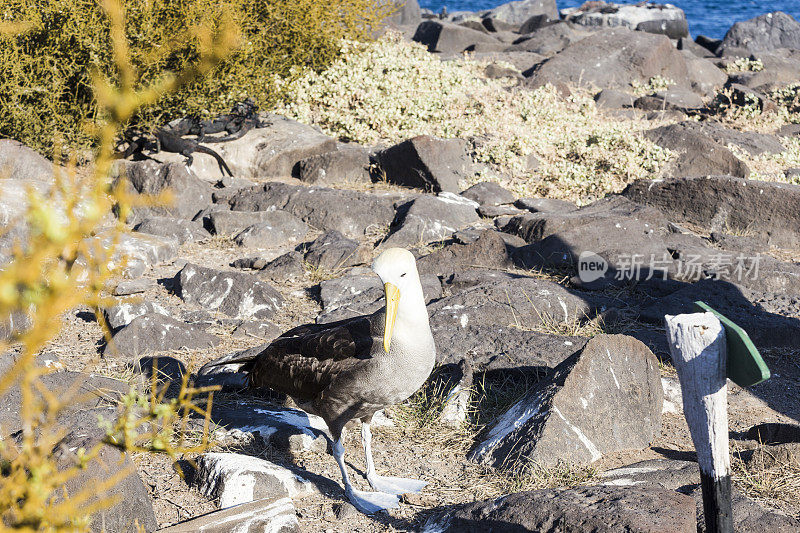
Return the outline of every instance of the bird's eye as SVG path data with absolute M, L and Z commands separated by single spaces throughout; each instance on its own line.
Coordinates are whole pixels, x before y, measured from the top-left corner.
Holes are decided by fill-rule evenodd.
M 404 277 L 406 274 L 407 273 L 402 273 L 400 276 L 400 277 Z

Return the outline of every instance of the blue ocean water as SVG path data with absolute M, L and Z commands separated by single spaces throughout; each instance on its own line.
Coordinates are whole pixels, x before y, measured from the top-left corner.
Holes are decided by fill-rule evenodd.
M 669 0 L 661 3 L 670 3 L 684 10 L 686 14 L 690 31 L 693 37 L 699 34 L 714 38 L 722 38 L 734 22 L 750 19 L 764 13 L 774 11 L 783 11 L 800 20 L 800 0 L 774 0 L 767 2 L 748 0 Z M 479 11 L 490 9 L 505 2 L 501 0 L 419 0 L 420 6 L 438 13 L 445 6 L 449 12 L 462 10 Z M 559 9 L 581 6 L 585 0 L 556 0 Z M 636 3 L 621 0 L 617 3 Z

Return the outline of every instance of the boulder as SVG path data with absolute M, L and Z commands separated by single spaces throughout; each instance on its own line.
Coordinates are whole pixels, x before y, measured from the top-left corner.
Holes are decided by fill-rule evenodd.
M 481 220 L 476 212 L 477 203 L 460 196 L 448 193 L 443 193 L 435 197 L 429 196 L 421 196 L 405 205 L 398 210 L 398 214 L 393 225 L 393 230 L 383 243 L 387 247 L 406 247 L 436 241 L 445 240 L 457 231 Z
M 625 487 L 638 486 L 655 486 L 670 490 L 684 489 L 699 484 L 700 480 L 699 466 L 696 462 L 667 459 L 653 459 L 643 461 L 606 471 L 601 474 L 602 485 Z
M 663 213 L 654 208 L 639 204 L 624 197 L 618 196 L 609 196 L 579 209 L 570 203 L 566 209 L 541 210 L 531 214 L 527 213 L 513 218 L 504 226 L 503 231 L 519 236 L 529 243 L 533 243 L 554 235 L 596 223 L 602 220 L 611 220 L 616 221 L 630 219 L 640 222 L 652 232 L 664 233 L 668 231 L 669 223 Z M 558 208 L 560 204 L 553 206 Z
M 181 244 L 206 239 L 211 237 L 210 233 L 203 228 L 200 224 L 189 220 L 170 217 L 161 217 L 157 216 L 146 218 L 136 225 L 134 230 L 138 232 L 164 237 L 176 241 Z
M 104 498 L 114 498 L 115 504 L 92 513 L 88 530 L 94 533 L 113 531 L 117 532 L 142 531 L 148 533 L 156 531 L 158 524 L 148 491 L 136 471 L 136 466 L 129 456 L 110 446 L 102 443 L 97 436 L 90 436 L 74 431 L 60 441 L 54 451 L 53 456 L 61 469 L 73 468 L 82 462 L 77 454 L 79 450 L 90 450 L 100 445 L 99 454 L 74 476 L 67 480 L 63 487 L 66 493 L 74 495 L 88 491 L 89 498 L 81 504 L 87 506 L 98 503 Z M 99 487 L 113 477 L 122 475 L 126 471 L 131 472 L 108 490 L 100 491 Z
M 442 249 L 422 257 L 417 260 L 417 267 L 420 274 L 430 274 L 435 275 L 446 281 L 450 281 L 456 272 L 476 268 L 485 268 L 508 269 L 514 266 L 511 256 L 504 241 L 498 232 L 491 230 L 483 230 L 475 241 L 468 244 L 453 243 L 446 246 Z
M 643 96 L 635 100 L 634 107 L 645 111 L 676 110 L 683 112 L 703 108 L 705 105 L 701 97 L 689 89 L 679 88 L 674 88 L 666 90 L 659 91 L 650 95 Z
M 565 200 L 546 198 L 522 198 L 513 203 L 516 207 L 536 213 L 538 212 L 547 213 L 561 213 L 573 211 L 579 208 L 573 203 Z
M 50 184 L 54 173 L 54 164 L 32 149 L 15 140 L 9 139 L 0 139 L 0 179 L 7 180 L 18 180 L 22 182 L 37 181 Z
M 452 54 L 459 54 L 478 45 L 497 45 L 499 50 L 505 47 L 487 32 L 480 31 L 457 24 L 450 23 L 439 20 L 426 20 L 419 24 L 413 36 L 413 40 L 427 46 L 429 52 L 434 52 Z
M 588 339 L 572 336 L 564 336 L 502 325 L 469 325 L 465 328 L 434 326 L 432 331 L 437 348 L 437 364 L 444 365 L 459 362 L 465 355 L 469 356 L 476 372 L 545 372 L 555 367 L 584 346 Z
M 695 177 L 716 174 L 725 174 L 745 178 L 749 175 L 750 171 L 746 164 L 735 156 L 730 150 L 723 145 L 710 139 L 705 135 L 697 131 L 686 123 L 680 123 L 663 126 L 644 132 L 646 138 L 658 145 L 678 153 L 678 157 L 672 161 L 665 172 L 670 177 Z
M 246 438 L 253 439 L 282 452 L 293 453 L 311 450 L 323 453 L 327 450 L 327 441 L 325 436 L 327 429 L 325 422 L 318 416 L 308 414 L 298 409 L 266 407 L 261 399 L 251 400 L 242 400 L 226 405 L 222 402 L 213 405 L 211 417 L 214 423 L 224 428 L 220 435 L 222 440 Z M 207 371 L 203 367 L 198 373 L 196 384 L 212 384 L 220 382 L 216 378 L 222 375 L 245 377 L 242 373 L 235 373 L 235 369 L 226 369 L 222 367 L 214 367 Z M 248 350 L 257 352 L 264 349 L 263 345 Z M 242 379 L 236 387 L 240 390 L 246 381 Z M 233 353 L 230 357 L 236 357 L 240 353 Z
M 681 52 L 677 50 L 666 36 L 633 31 L 622 28 L 617 28 L 597 32 L 570 45 L 554 57 L 535 66 L 526 84 L 531 87 L 539 87 L 548 83 L 556 85 L 559 81 L 571 85 L 590 86 L 605 88 L 628 89 L 634 81 L 645 85 L 654 77 L 660 76 L 670 80 L 679 86 L 686 87 L 690 86 L 686 64 Z
M 186 349 L 205 349 L 215 346 L 219 343 L 219 339 L 196 326 L 185 323 L 168 316 L 156 312 L 142 315 L 135 318 L 127 325 L 114 334 L 112 341 L 104 348 L 104 357 L 129 358 L 157 352 Z
M 390 0 L 389 3 L 393 5 L 394 11 L 385 21 L 385 22 L 403 26 L 419 24 L 422 18 L 421 15 L 421 10 L 417 0 Z
M 274 499 L 262 499 L 205 514 L 166 528 L 160 529 L 158 533 L 228 533 L 232 531 L 292 533 L 302 533 L 297 519 L 295 507 L 291 499 L 287 497 Z
M 548 327 L 556 327 L 560 324 L 575 324 L 594 316 L 600 304 L 597 299 L 581 291 L 569 290 L 554 282 L 528 277 L 504 277 L 465 288 L 456 293 L 438 300 L 428 305 L 431 328 L 452 328 L 464 332 L 469 325 L 504 327 L 516 327 L 529 330 Z
M 247 273 L 221 271 L 189 263 L 178 273 L 175 279 L 176 292 L 185 302 L 197 305 L 207 310 L 217 311 L 234 318 L 271 318 L 283 304 L 283 297 L 270 285 Z
M 371 163 L 369 151 L 357 145 L 342 145 L 337 146 L 337 150 L 309 157 L 298 162 L 297 169 L 297 177 L 302 181 L 307 183 L 326 184 L 349 183 L 368 184 L 372 183 L 370 171 Z
M 460 195 L 476 202 L 482 206 L 490 206 L 504 204 L 509 204 L 514 202 L 515 198 L 513 194 L 495 182 L 479 182 L 462 192 Z
M 336 230 L 348 237 L 361 237 L 374 229 L 388 226 L 394 217 L 393 199 L 387 196 L 350 190 L 340 190 L 327 188 L 295 186 L 276 182 L 270 182 L 250 188 L 238 191 L 228 201 L 233 211 L 269 211 L 279 209 L 286 210 L 313 227 L 325 231 Z
M 633 107 L 635 97 L 627 92 L 615 89 L 603 89 L 597 93 L 594 97 L 595 102 L 598 108 L 617 109 Z
M 132 322 L 136 318 L 143 315 L 156 313 L 169 316 L 169 312 L 160 304 L 156 302 L 140 301 L 124 302 L 103 309 L 104 318 L 112 332 L 116 331 Z
M 254 265 L 250 268 L 260 268 L 264 273 L 266 277 L 274 281 L 291 282 L 302 279 L 306 276 L 306 272 L 304 264 L 304 257 L 302 253 L 295 251 L 291 251 L 269 262 L 265 262 L 263 266 Z
M 728 30 L 717 52 L 718 55 L 723 55 L 726 50 L 742 50 L 747 55 L 771 51 L 780 48 L 800 49 L 800 24 L 790 15 L 779 11 L 764 14 L 749 20 L 737 22 Z
M 800 77 L 800 55 L 795 51 L 781 49 L 770 53 L 762 52 L 757 55 L 765 68 L 757 72 L 751 71 L 729 74 L 729 83 L 769 92 L 797 82 Z
M 418 188 L 433 192 L 449 192 L 456 193 L 460 192 L 459 179 L 468 177 L 473 172 L 473 164 L 466 152 L 464 141 L 457 139 L 440 139 L 425 135 L 421 135 L 407 140 L 377 153 L 378 165 L 388 181 L 394 184 Z
M 484 464 L 512 467 L 523 461 L 533 461 L 541 465 L 554 465 L 561 461 L 571 464 L 587 464 L 597 460 L 607 453 L 647 447 L 660 432 L 663 396 L 657 359 L 642 342 L 624 335 L 598 335 L 590 340 L 581 351 L 572 355 L 560 364 L 528 394 L 508 410 L 489 430 L 485 438 L 470 452 L 471 459 Z
M 269 248 L 295 244 L 303 239 L 309 230 L 308 225 L 292 214 L 282 210 L 265 212 L 259 221 L 240 232 L 233 240 L 237 245 L 246 247 Z
M 322 235 L 313 241 L 306 250 L 304 259 L 310 266 L 332 272 L 352 266 L 369 262 L 371 258 L 370 250 L 362 246 L 356 241 L 345 237 L 337 231 L 331 231 Z
M 215 235 L 228 236 L 234 236 L 256 223 L 268 220 L 277 210 L 271 209 L 260 211 L 228 211 L 224 210 L 212 212 L 208 214 L 204 217 L 204 221 L 209 231 Z
M 105 377 L 69 371 L 60 371 L 46 374 L 40 377 L 39 381 L 46 390 L 65 402 L 64 406 L 56 418 L 58 426 L 88 436 L 99 438 L 105 436 L 105 430 L 98 426 L 98 417 L 114 421 L 116 417 L 119 397 L 128 393 L 130 384 Z M 0 438 L 4 439 L 24 428 L 20 417 L 21 399 L 18 381 L 0 395 Z
M 716 91 L 722 87 L 726 82 L 728 78 L 725 72 L 708 59 L 697 57 L 692 57 L 691 52 L 686 51 L 683 53 L 686 62 L 689 81 L 692 90 L 701 95 L 709 97 L 714 95 Z
M 291 470 L 261 458 L 234 453 L 205 453 L 197 457 L 195 479 L 200 492 L 207 497 L 218 500 L 219 508 L 223 509 L 256 500 L 301 497 L 318 491 L 312 483 L 294 474 Z
M 232 333 L 232 337 L 243 338 L 251 337 L 259 339 L 263 342 L 270 342 L 282 334 L 283 329 L 270 321 L 245 321 L 236 327 Z
M 145 278 L 141 278 L 136 280 L 124 280 L 117 283 L 114 287 L 112 293 L 115 296 L 123 296 L 145 292 L 157 286 L 155 279 Z
M 119 168 L 120 178 L 129 183 L 132 194 L 155 195 L 169 192 L 173 201 L 167 205 L 139 207 L 133 208 L 127 222 L 134 224 L 152 216 L 164 216 L 191 220 L 212 202 L 212 186 L 198 178 L 188 170 L 184 164 L 175 162 L 165 164 L 150 160 L 142 161 L 121 161 Z
M 797 298 L 781 298 L 751 290 L 745 287 L 722 280 L 705 279 L 688 285 L 677 291 L 662 297 L 641 309 L 639 317 L 641 321 L 659 324 L 663 323 L 663 317 L 667 314 L 671 315 L 695 312 L 694 302 L 701 296 L 703 301 L 733 321 L 745 330 L 756 345 L 762 348 L 772 347 L 796 349 L 800 344 L 800 322 L 797 318 Z
M 277 114 L 268 113 L 261 117 L 266 127 L 252 129 L 238 140 L 214 144 L 213 148 L 226 162 L 237 178 L 249 179 L 256 182 L 279 178 L 291 178 L 298 162 L 312 156 L 336 150 L 336 140 L 320 132 L 317 128 L 309 126 Z M 192 173 L 209 182 L 216 182 L 223 178 L 217 162 L 213 157 L 205 154 L 194 154 L 194 161 L 191 168 Z M 154 157 L 161 160 L 178 161 L 183 165 L 185 159 L 182 155 L 162 152 Z
M 580 7 L 561 10 L 561 14 L 564 19 L 575 24 L 593 28 L 608 27 L 623 27 L 633 30 L 665 35 L 672 39 L 677 39 L 688 36 L 688 25 L 684 11 L 672 5 L 666 4 L 645 3 L 635 4 L 617 4 L 602 2 L 590 3 Z
M 571 24 L 564 22 L 560 22 L 548 25 L 531 32 L 523 35 L 514 42 L 513 46 L 507 48 L 506 51 L 525 51 L 540 54 L 547 56 L 559 53 L 571 44 L 587 36 L 588 32 L 577 29 Z
M 421 531 L 429 533 L 480 533 L 486 531 L 487 524 L 498 524 L 495 531 L 542 531 L 612 533 L 624 531 L 630 533 L 696 533 L 694 501 L 688 496 L 656 487 L 622 487 L 596 486 L 567 489 L 547 489 L 515 493 L 492 500 L 480 501 L 457 507 L 428 519 Z
M 727 176 L 707 176 L 684 179 L 654 180 L 641 180 L 629 185 L 622 194 L 634 201 L 661 209 L 675 222 L 690 222 L 713 231 L 727 230 L 746 231 L 772 245 L 787 247 L 800 247 L 800 219 L 796 216 L 800 209 L 800 186 L 782 183 L 753 181 Z
M 520 51 L 508 52 L 510 51 L 503 51 L 501 52 L 475 52 L 470 55 L 475 61 L 488 62 L 502 62 L 511 64 L 515 68 L 522 73 L 529 71 L 536 65 L 547 59 L 543 56 L 532 52 Z
M 559 15 L 555 0 L 518 0 L 505 3 L 498 6 L 484 14 L 484 18 L 489 18 L 495 20 L 504 22 L 518 27 L 534 16 L 541 15 L 545 15 L 551 20 L 559 20 Z

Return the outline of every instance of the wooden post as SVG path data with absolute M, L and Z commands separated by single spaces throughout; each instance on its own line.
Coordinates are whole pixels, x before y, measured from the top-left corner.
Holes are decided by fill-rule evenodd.
M 733 533 L 731 498 L 731 485 L 728 437 L 726 370 L 727 358 L 725 330 L 712 312 L 672 316 L 666 315 L 665 320 L 671 356 L 681 382 L 684 412 L 696 450 L 700 468 L 704 510 L 707 533 Z

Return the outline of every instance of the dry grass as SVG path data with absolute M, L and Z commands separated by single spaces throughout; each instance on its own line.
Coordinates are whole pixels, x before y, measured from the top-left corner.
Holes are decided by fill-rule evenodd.
M 732 455 L 732 467 L 734 484 L 744 493 L 760 502 L 794 516 L 800 519 L 800 455 L 795 454 L 792 460 L 787 461 L 777 460 L 769 446 L 760 445 L 752 451 L 753 456 L 747 460 L 743 459 L 743 450 L 734 448 Z

